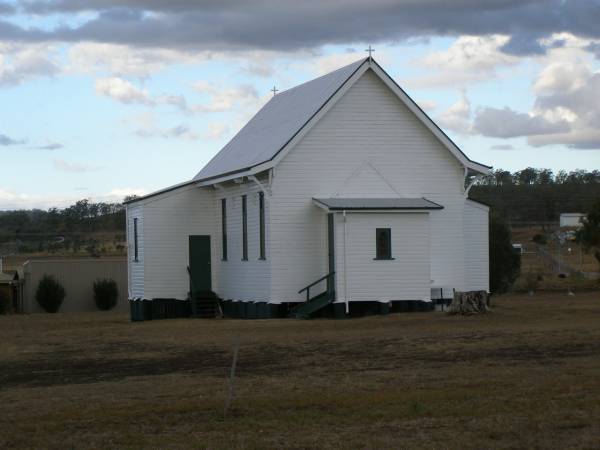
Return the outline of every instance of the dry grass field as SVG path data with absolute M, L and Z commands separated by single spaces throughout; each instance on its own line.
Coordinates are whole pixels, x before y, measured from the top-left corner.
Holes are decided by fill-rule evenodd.
M 532 297 L 515 295 L 495 298 L 493 312 L 484 316 L 451 317 L 441 313 L 408 313 L 348 320 L 169 320 L 130 324 L 126 316 L 112 314 L 0 316 L 0 448 L 246 448 L 459 448 L 600 448 L 600 293 L 581 293 L 573 297 L 541 293 Z M 233 346 L 237 335 L 241 341 L 235 386 L 236 396 L 228 417 L 222 417 Z

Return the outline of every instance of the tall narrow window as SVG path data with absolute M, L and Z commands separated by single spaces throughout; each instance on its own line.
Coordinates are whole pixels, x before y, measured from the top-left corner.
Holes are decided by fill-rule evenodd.
M 242 260 L 248 260 L 248 250 L 247 227 L 247 196 L 243 194 L 242 199 Z
M 391 228 L 376 228 L 376 259 L 381 259 L 383 260 L 388 259 L 392 259 L 391 238 Z
M 226 200 L 224 197 L 221 201 L 222 223 L 222 258 L 225 262 L 227 259 L 227 207 Z
M 133 220 L 133 224 L 134 244 L 134 261 L 138 262 L 138 218 L 134 218 Z
M 259 192 L 259 222 L 260 232 L 259 230 L 260 238 L 260 259 L 266 259 L 265 252 L 265 213 L 264 196 L 264 192 Z

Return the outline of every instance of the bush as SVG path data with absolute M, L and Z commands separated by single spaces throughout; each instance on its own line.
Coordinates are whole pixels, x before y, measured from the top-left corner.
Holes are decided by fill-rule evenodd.
M 45 275 L 39 282 L 36 293 L 36 300 L 41 307 L 48 313 L 56 313 L 59 309 L 66 295 L 64 287 L 51 275 Z
M 533 242 L 540 245 L 546 245 L 547 243 L 547 239 L 545 235 L 543 234 L 535 234 L 532 239 Z
M 95 303 L 99 309 L 104 311 L 112 309 L 117 304 L 118 294 L 118 290 L 117 283 L 111 279 L 103 279 L 99 280 L 96 280 L 93 285 Z
M 8 295 L 5 291 L 1 290 L 0 293 L 0 314 L 7 314 L 10 310 L 10 300 Z
M 497 213 L 493 213 L 490 217 L 489 239 L 490 257 L 490 290 L 494 293 L 502 293 L 509 290 L 519 275 L 521 262 L 520 255 L 512 246 L 512 242 L 510 229 L 503 217 Z

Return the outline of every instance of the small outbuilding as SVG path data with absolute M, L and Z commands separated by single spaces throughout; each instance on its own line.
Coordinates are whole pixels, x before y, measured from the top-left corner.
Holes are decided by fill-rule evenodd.
M 17 271 L 13 270 L 7 271 L 0 271 L 0 302 L 5 302 L 0 307 L 8 312 L 22 312 L 23 284 Z
M 560 213 L 560 228 L 577 227 L 583 226 L 581 220 L 587 216 L 583 213 Z

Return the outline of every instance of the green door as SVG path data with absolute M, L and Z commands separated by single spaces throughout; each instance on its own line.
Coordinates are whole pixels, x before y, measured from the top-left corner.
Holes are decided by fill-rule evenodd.
M 195 293 L 210 291 L 212 290 L 211 281 L 211 257 L 210 236 L 206 235 L 198 235 L 194 236 L 189 236 L 189 262 L 191 282 L 191 291 Z

